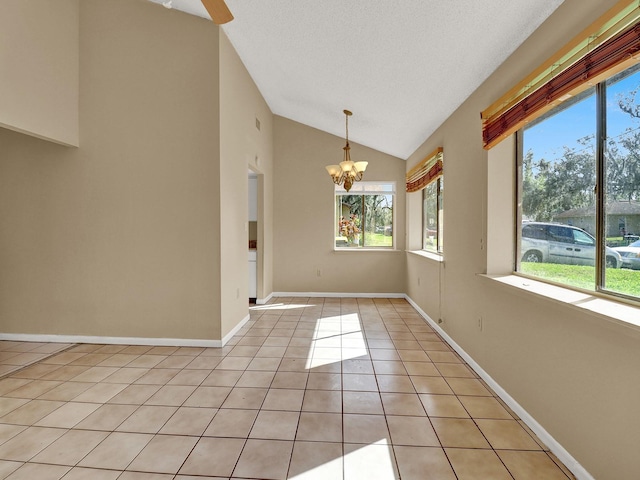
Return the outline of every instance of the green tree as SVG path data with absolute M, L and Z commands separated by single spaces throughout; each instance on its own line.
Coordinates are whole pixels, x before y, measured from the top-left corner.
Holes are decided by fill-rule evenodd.
M 563 154 L 560 159 L 552 164 L 547 182 L 547 194 L 553 206 L 553 213 L 559 213 L 574 208 L 582 208 L 594 205 L 595 195 L 594 196 L 596 170 L 595 165 L 595 147 L 594 136 L 591 135 L 577 140 L 580 147 L 576 148 L 563 147 Z
M 544 158 L 536 160 L 532 150 L 527 151 L 523 158 L 522 177 L 523 192 L 522 201 L 522 210 L 524 218 L 540 221 L 552 221 L 557 214 L 571 209 L 582 208 L 595 208 L 595 181 L 596 171 L 594 134 L 578 139 L 578 146 L 574 148 L 564 146 L 562 154 L 557 158 L 549 160 Z M 629 127 L 619 136 L 607 139 L 605 155 L 606 165 L 606 188 L 607 202 L 616 201 L 640 201 L 640 128 L 635 125 Z M 628 115 L 633 123 L 640 120 L 640 105 L 636 100 L 640 87 L 618 95 L 616 101 L 619 110 Z M 627 75 L 624 71 L 619 78 Z
M 609 200 L 622 201 L 638 200 L 640 196 L 640 132 L 638 128 L 629 127 L 618 138 L 609 138 L 607 142 L 606 158 L 607 164 L 607 195 Z M 617 96 L 617 104 L 621 111 L 629 115 L 632 120 L 640 120 L 640 104 L 636 103 L 637 88 L 626 93 Z
M 529 149 L 524 156 L 523 161 L 523 176 L 522 181 L 523 187 L 522 206 L 522 210 L 525 217 L 531 220 L 542 221 L 548 220 L 548 212 L 546 212 L 546 203 L 545 182 L 546 176 L 540 173 L 548 169 L 548 164 L 543 160 L 534 166 L 533 151 Z
M 533 151 L 529 150 L 523 158 L 523 194 L 522 205 L 523 215 L 527 218 L 538 221 L 551 221 L 557 214 L 570 209 L 588 207 L 594 205 L 595 169 L 595 149 L 592 135 L 578 140 L 580 146 L 576 148 L 563 147 L 563 153 L 560 158 L 550 161 L 543 158 L 536 162 L 533 158 Z

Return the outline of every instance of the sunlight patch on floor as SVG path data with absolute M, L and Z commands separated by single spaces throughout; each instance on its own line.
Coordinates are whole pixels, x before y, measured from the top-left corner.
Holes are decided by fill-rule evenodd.
M 358 313 L 352 313 L 343 315 L 324 317 L 317 320 L 306 363 L 306 368 L 310 369 L 367 355 L 368 351 L 362 330 L 362 326 Z
M 258 305 L 250 307 L 250 311 L 274 311 L 299 309 L 310 308 L 316 306 L 311 304 L 290 304 L 278 303 L 276 304 L 272 304 Z
M 353 444 L 345 444 L 345 453 L 343 458 L 344 466 L 344 478 L 365 478 L 373 480 L 376 479 L 395 479 L 399 478 L 395 466 L 394 458 L 391 446 L 388 439 L 384 438 L 373 443 L 364 446 Z
M 293 464 L 288 477 L 292 480 L 320 480 L 350 478 L 359 478 L 387 480 L 399 478 L 395 464 L 391 446 L 388 439 L 384 438 L 368 445 L 356 444 L 344 445 L 344 455 L 340 455 L 338 451 L 328 452 L 327 447 L 335 446 L 335 444 L 319 444 L 318 449 L 311 449 L 307 452 L 308 456 L 303 462 Z M 329 453 L 333 453 L 333 458 Z

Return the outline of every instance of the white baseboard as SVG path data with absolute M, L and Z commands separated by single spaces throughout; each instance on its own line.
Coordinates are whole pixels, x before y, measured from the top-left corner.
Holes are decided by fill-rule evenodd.
M 73 335 L 35 334 L 22 334 L 0 333 L 0 340 L 37 342 L 60 343 L 77 343 L 100 344 L 133 345 L 164 346 L 208 347 L 215 347 L 219 348 L 223 346 L 221 340 L 192 339 L 170 338 L 119 337 L 97 336 Z
M 258 305 L 262 305 L 268 303 L 274 295 L 273 293 L 272 293 L 267 296 L 267 297 L 263 299 L 257 298 L 256 300 L 256 304 Z
M 221 342 L 221 346 L 224 346 L 249 320 L 250 318 L 250 314 L 248 314 L 245 318 L 238 323 L 230 332 L 225 335 Z
M 250 319 L 250 315 L 248 314 L 221 340 L 166 338 L 124 337 L 98 336 L 74 335 L 38 334 L 22 334 L 0 333 L 0 340 L 36 342 L 55 343 L 75 343 L 98 344 L 131 345 L 164 346 L 194 347 L 217 348 L 223 347 Z
M 319 297 L 336 298 L 406 298 L 406 294 L 402 293 L 355 293 L 333 292 L 275 292 L 270 295 L 273 297 L 306 297 L 315 298 Z
M 595 480 L 593 476 L 558 442 L 514 399 L 485 371 L 428 315 L 407 295 L 404 295 L 406 299 L 427 322 L 441 336 L 494 391 L 523 421 L 564 465 L 575 475 L 578 480 Z

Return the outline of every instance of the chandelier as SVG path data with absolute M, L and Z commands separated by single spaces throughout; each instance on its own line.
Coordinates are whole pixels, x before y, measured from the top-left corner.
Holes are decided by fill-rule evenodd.
M 325 167 L 332 178 L 333 182 L 338 185 L 344 185 L 344 189 L 348 192 L 355 181 L 361 181 L 364 173 L 369 162 L 363 161 L 353 162 L 350 157 L 350 147 L 348 137 L 348 118 L 353 114 L 349 110 L 343 110 L 346 117 L 346 144 L 343 148 L 344 152 L 344 157 L 342 162 L 338 165 L 329 165 Z

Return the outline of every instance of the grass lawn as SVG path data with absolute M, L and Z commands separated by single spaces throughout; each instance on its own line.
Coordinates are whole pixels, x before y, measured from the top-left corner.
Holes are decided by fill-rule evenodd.
M 595 290 L 595 267 L 589 266 L 583 266 L 521 262 L 521 272 L 533 276 L 585 289 L 591 290 Z M 627 269 L 606 269 L 606 289 L 628 295 L 640 297 L 640 271 L 636 271 Z
M 381 246 L 392 247 L 392 236 L 388 236 L 380 233 L 375 233 L 365 232 L 365 247 L 370 246 Z
M 393 237 L 380 234 L 365 232 L 365 243 L 364 248 L 371 247 L 393 247 L 392 241 Z M 348 243 L 346 237 L 336 237 L 336 247 L 352 247 L 354 246 Z

